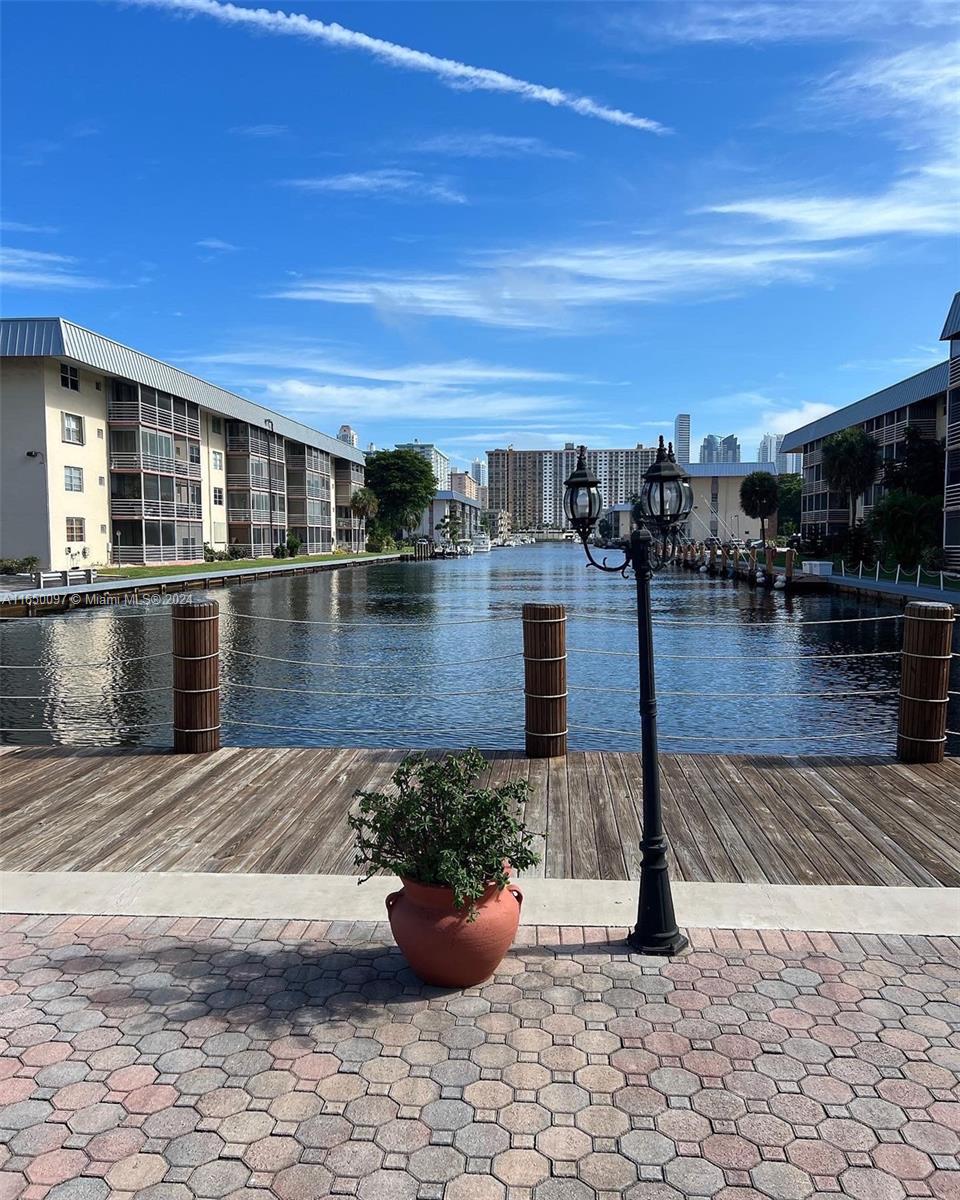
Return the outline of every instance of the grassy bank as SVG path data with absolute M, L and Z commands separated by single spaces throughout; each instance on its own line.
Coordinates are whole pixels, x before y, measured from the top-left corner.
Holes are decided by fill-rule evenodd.
M 192 574 L 216 575 L 221 571 L 229 571 L 241 569 L 273 567 L 280 568 L 296 565 L 379 557 L 367 552 L 360 552 L 355 554 L 335 553 L 320 555 L 303 555 L 281 559 L 273 557 L 183 564 L 128 566 L 117 568 L 97 568 L 97 580 L 154 578 Z

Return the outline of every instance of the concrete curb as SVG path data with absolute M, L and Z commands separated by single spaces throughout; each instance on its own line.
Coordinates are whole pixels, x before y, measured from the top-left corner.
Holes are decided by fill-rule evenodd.
M 143 872 L 0 872 L 0 911 L 22 913 L 368 921 L 385 919 L 384 898 L 400 884 L 396 879 L 377 876 L 358 888 L 356 876 Z M 686 883 L 672 885 L 679 923 L 686 927 L 960 936 L 960 888 L 877 887 Z M 521 920 L 524 925 L 625 926 L 635 923 L 638 884 L 631 881 L 520 879 L 524 897 Z

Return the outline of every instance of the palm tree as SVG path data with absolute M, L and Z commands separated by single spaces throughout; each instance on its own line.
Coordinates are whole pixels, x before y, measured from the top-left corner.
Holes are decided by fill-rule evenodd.
M 740 505 L 746 515 L 754 519 L 759 519 L 761 527 L 761 541 L 766 544 L 765 520 L 776 512 L 779 504 L 779 487 L 776 477 L 767 471 L 755 471 L 746 476 L 741 483 L 740 492 Z
M 849 509 L 849 529 L 853 529 L 856 522 L 856 501 L 876 480 L 882 461 L 881 451 L 875 439 L 858 427 L 850 427 L 827 437 L 822 443 L 822 475 L 830 490 L 846 497 Z
M 362 520 L 367 520 L 375 517 L 379 509 L 379 501 L 373 491 L 367 487 L 359 487 L 352 494 L 350 506 L 356 517 Z

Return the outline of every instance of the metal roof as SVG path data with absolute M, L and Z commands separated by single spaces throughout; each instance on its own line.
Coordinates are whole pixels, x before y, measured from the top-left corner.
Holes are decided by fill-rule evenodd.
M 683 464 L 683 468 L 692 478 L 715 477 L 732 477 L 743 476 L 758 471 L 763 471 L 773 474 L 778 474 L 775 462 L 712 462 L 710 463 L 695 463 Z
M 440 500 L 447 501 L 456 501 L 473 507 L 480 508 L 480 504 L 479 500 L 467 496 L 461 493 L 448 489 L 440 489 L 435 494 L 434 501 Z
M 303 442 L 343 459 L 363 464 L 365 455 L 348 444 L 238 395 L 62 318 L 0 318 L 0 357 L 59 357 L 69 359 L 103 373 L 128 379 L 193 402 L 217 414 L 261 427 L 270 421 L 275 432 L 289 439 Z
M 948 360 L 825 416 L 785 435 L 780 452 L 798 452 L 806 444 L 904 406 L 934 397 L 946 391 L 948 376 Z
M 939 340 L 948 340 L 960 336 L 960 290 L 954 296 L 954 297 Z

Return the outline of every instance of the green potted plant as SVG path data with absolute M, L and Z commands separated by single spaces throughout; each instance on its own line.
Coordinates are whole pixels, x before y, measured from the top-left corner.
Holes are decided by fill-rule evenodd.
M 492 789 L 473 786 L 487 764 L 478 750 L 470 749 L 464 753 L 431 760 L 421 755 L 406 756 L 394 774 L 391 792 L 356 792 L 360 804 L 349 820 L 356 837 L 356 864 L 366 872 L 360 882 L 381 871 L 400 876 L 404 888 L 387 897 L 386 904 L 393 935 L 415 973 L 426 982 L 443 986 L 470 987 L 490 977 L 514 940 L 519 921 L 522 892 L 509 881 L 511 872 L 527 869 L 538 861 L 519 812 L 530 791 L 527 781 L 515 781 Z

